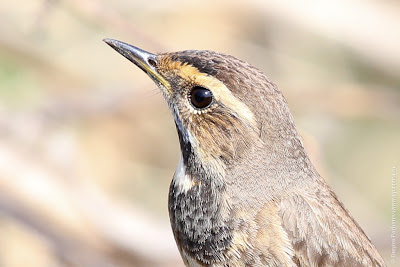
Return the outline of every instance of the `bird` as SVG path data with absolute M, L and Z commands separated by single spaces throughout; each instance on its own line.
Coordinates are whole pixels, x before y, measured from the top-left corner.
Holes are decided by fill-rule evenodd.
M 205 50 L 189 50 L 154 54 L 124 42 L 112 39 L 103 39 L 106 43 L 145 72 L 157 85 L 170 109 L 175 123 L 180 146 L 180 159 L 169 189 L 168 204 L 171 226 L 179 252 L 186 266 L 213 266 L 218 267 L 243 266 L 386 266 L 382 258 L 367 236 L 312 164 L 304 147 L 285 98 L 275 84 L 259 69 L 231 55 Z

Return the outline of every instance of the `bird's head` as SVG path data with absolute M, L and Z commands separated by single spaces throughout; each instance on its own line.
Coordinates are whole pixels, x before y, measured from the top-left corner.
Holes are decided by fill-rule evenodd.
M 290 113 L 285 100 L 281 93 L 271 81 L 260 71 L 251 65 L 232 56 L 210 51 L 202 51 L 192 50 L 169 53 L 152 54 L 131 45 L 111 39 L 104 39 L 105 42 L 148 74 L 161 90 L 173 114 L 180 140 L 183 159 L 194 164 L 199 161 L 218 172 L 223 171 L 224 166 L 231 165 L 253 152 L 255 147 L 262 148 L 267 144 L 276 144 L 280 142 L 286 142 L 289 137 L 296 133 Z

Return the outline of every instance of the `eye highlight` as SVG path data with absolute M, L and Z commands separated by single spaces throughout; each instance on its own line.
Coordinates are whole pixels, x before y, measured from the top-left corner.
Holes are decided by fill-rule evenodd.
M 208 89 L 201 86 L 194 86 L 189 93 L 189 99 L 191 103 L 195 108 L 202 109 L 206 108 L 210 106 L 213 100 L 213 97 L 212 92 Z

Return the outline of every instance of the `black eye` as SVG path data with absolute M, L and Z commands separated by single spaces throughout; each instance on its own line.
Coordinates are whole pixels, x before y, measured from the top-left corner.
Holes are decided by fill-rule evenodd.
M 191 102 L 194 107 L 201 109 L 208 107 L 212 102 L 213 97 L 211 91 L 203 87 L 199 86 L 196 86 L 192 88 L 189 95 L 190 99 Z

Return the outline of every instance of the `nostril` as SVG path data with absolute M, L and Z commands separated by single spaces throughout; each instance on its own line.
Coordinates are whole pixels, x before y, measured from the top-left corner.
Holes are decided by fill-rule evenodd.
M 156 67 L 157 64 L 155 60 L 150 58 L 148 60 L 149 65 L 153 66 L 151 67 Z

